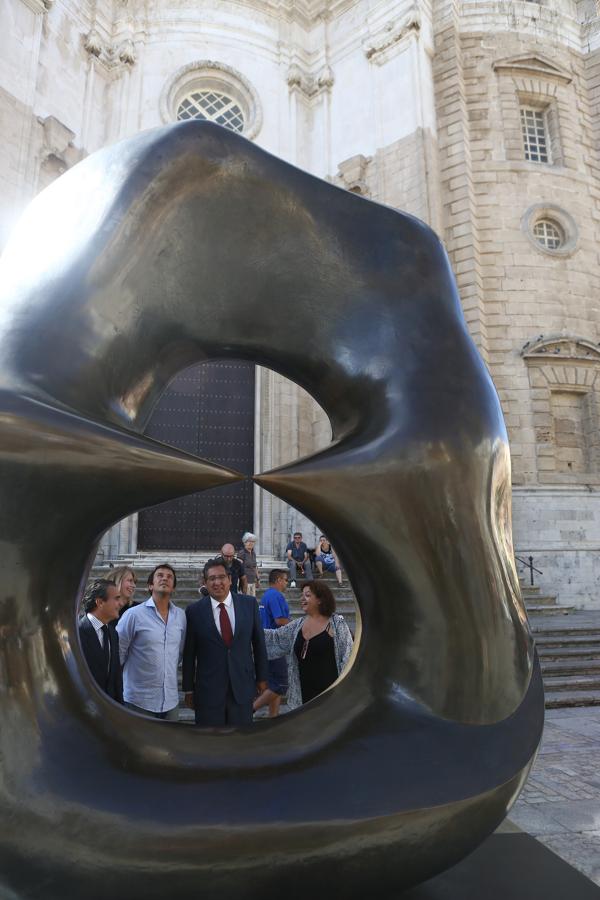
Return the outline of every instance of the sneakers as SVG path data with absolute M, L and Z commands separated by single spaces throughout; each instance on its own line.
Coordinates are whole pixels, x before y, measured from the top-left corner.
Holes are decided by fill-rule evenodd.
M 296 586 L 296 582 L 297 581 L 293 580 L 289 583 L 289 587 L 291 588 L 295 588 Z

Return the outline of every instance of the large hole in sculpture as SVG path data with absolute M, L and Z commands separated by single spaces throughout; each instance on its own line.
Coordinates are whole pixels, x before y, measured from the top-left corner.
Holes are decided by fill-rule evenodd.
M 144 632 L 137 621 L 154 588 L 169 588 L 157 571 L 151 586 L 147 580 L 157 565 L 167 563 L 175 569 L 177 583 L 171 599 L 181 611 L 198 601 L 200 590 L 219 593 L 221 569 L 211 570 L 206 583 L 201 569 L 208 558 L 224 555 L 232 571 L 232 591 L 254 593 L 262 623 L 279 630 L 288 617 L 294 629 L 291 667 L 285 657 L 269 665 L 266 690 L 254 701 L 253 721 L 282 714 L 319 694 L 319 688 L 335 681 L 341 666 L 345 669 L 357 625 L 357 606 L 342 561 L 335 552 L 335 535 L 323 535 L 323 529 L 286 503 L 258 487 L 249 478 L 242 483 L 214 489 L 144 509 L 113 526 L 103 537 L 90 579 L 104 578 L 117 583 L 122 607 L 117 625 L 122 648 L 127 645 L 124 669 L 124 700 L 137 708 L 168 715 L 169 719 L 194 724 L 196 717 L 182 682 L 182 666 L 178 665 L 175 695 L 172 677 L 157 677 L 154 687 L 149 686 L 144 657 L 152 658 L 151 646 L 144 648 L 143 641 L 162 641 L 161 628 L 174 643 L 169 655 L 177 654 L 177 634 L 172 621 L 163 626 L 154 607 L 146 610 L 156 633 Z M 328 446 L 332 431 L 326 414 L 302 388 L 275 372 L 240 361 L 219 361 L 194 365 L 174 377 L 160 399 L 145 430 L 149 437 L 249 475 L 269 470 Z M 90 650 L 96 655 L 101 640 L 88 627 L 95 624 L 80 608 L 85 628 L 97 643 L 81 640 L 87 662 Z M 244 667 L 251 639 L 238 649 L 235 641 L 230 651 Z M 307 555 L 302 564 L 288 560 L 287 547 L 292 542 L 295 556 Z M 109 671 L 107 693 L 119 692 Z M 229 557 L 246 557 L 248 563 L 242 576 L 242 565 Z M 106 615 L 108 610 L 100 596 L 95 607 Z M 220 627 L 220 612 L 215 610 L 214 635 Z M 234 630 L 241 639 L 243 623 L 234 621 Z M 195 677 L 204 660 L 195 658 Z M 256 541 L 242 541 L 248 532 Z M 98 681 L 98 667 L 89 666 Z M 253 571 L 252 550 L 258 567 Z M 312 587 L 302 587 L 313 578 Z M 130 617 L 128 607 L 137 608 Z

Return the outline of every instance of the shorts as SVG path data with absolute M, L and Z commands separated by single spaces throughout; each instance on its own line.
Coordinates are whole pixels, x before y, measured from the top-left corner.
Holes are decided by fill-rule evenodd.
M 315 555 L 315 562 L 321 562 L 325 571 L 334 572 L 335 574 L 336 569 L 336 565 L 335 560 L 326 561 L 324 557 L 320 555 Z
M 268 661 L 268 688 L 275 693 L 281 696 L 286 695 L 288 688 L 288 672 L 287 657 L 276 658 Z

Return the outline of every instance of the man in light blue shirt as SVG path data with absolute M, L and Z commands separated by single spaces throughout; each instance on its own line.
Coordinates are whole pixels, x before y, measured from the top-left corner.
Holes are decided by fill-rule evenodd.
M 167 563 L 155 567 L 148 580 L 151 596 L 147 601 L 129 609 L 120 620 L 117 626 L 121 662 L 123 667 L 123 694 L 126 707 L 156 718 L 178 721 L 178 683 L 177 670 L 182 655 L 186 630 L 186 615 L 171 600 L 177 582 L 175 570 Z

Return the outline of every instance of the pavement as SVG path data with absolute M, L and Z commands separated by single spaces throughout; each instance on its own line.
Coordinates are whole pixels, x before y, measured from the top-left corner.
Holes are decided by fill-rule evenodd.
M 534 837 L 600 887 L 600 706 L 547 710 L 542 743 L 528 780 L 508 818 L 499 828 L 498 832 L 524 831 Z M 255 715 L 255 719 L 266 717 L 268 713 L 266 708 Z M 283 713 L 288 707 L 282 706 Z
M 547 710 L 542 743 L 528 780 L 509 816 L 497 831 L 503 832 L 523 831 L 531 835 L 600 887 L 600 707 L 580 707 Z M 255 715 L 255 719 L 268 715 L 265 708 Z M 288 710 L 282 705 L 282 713 Z
M 502 830 L 510 830 L 511 824 L 530 834 L 600 887 L 600 707 L 579 707 L 547 710 L 542 744 L 526 785 Z

